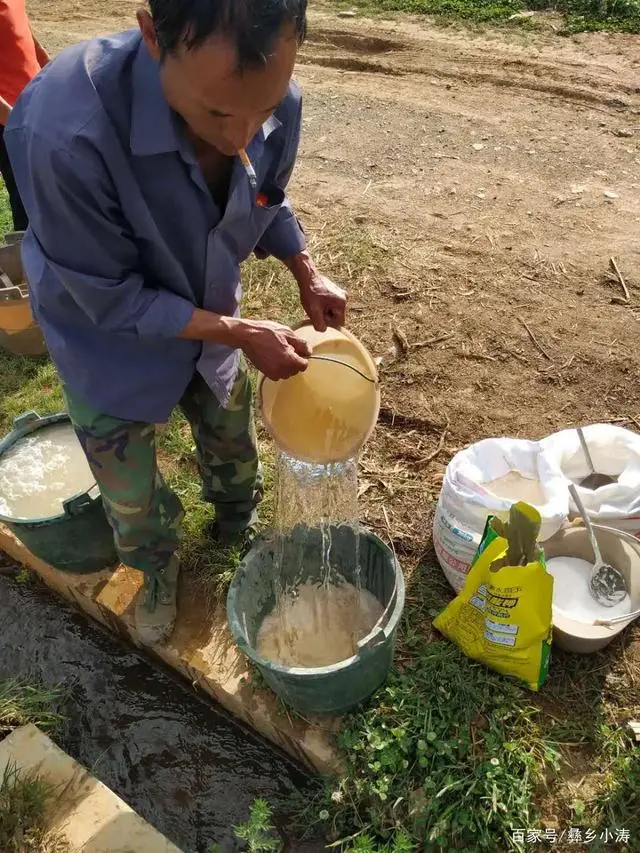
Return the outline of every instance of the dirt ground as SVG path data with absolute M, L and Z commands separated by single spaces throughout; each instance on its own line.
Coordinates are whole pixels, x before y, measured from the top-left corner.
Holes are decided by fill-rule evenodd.
M 440 28 L 404 17 L 391 21 L 340 18 L 331 8 L 314 6 L 297 73 L 306 97 L 302 153 L 291 185 L 291 196 L 327 270 L 335 266 L 331 247 L 344 254 L 342 269 L 351 270 L 344 235 L 364 232 L 381 258 L 371 276 L 349 275 L 341 282 L 352 289 L 351 327 L 382 360 L 384 405 L 378 430 L 363 457 L 361 487 L 366 522 L 379 525 L 385 504 L 406 563 L 414 566 L 428 542 L 431 515 L 445 463 L 458 448 L 482 437 L 503 434 L 537 438 L 560 428 L 598 420 L 614 420 L 640 430 L 638 338 L 640 330 L 640 45 L 636 36 L 596 34 L 564 39 L 556 35 L 504 30 L 485 33 Z M 29 6 L 35 28 L 52 50 L 89 35 L 123 29 L 134 22 L 135 1 L 32 0 Z M 609 273 L 613 256 L 628 289 L 628 302 L 621 282 Z

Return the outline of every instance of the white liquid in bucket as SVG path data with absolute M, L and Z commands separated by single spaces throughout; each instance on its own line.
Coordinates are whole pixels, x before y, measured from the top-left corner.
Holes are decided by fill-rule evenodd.
M 375 625 L 383 611 L 382 605 L 370 592 L 347 583 L 326 585 L 319 585 L 308 582 L 297 588 L 293 594 L 282 596 L 275 610 L 265 618 L 259 630 L 256 643 L 259 654 L 269 660 L 283 665 L 313 668 L 331 665 L 352 657 L 356 652 L 356 639 L 365 637 Z
M 71 425 L 65 423 L 39 429 L 16 442 L 0 459 L 0 514 L 10 518 L 20 518 L 35 519 L 61 514 L 63 502 L 90 489 L 96 483 L 81 445 Z
M 494 496 L 516 502 L 522 501 L 537 507 L 543 506 L 548 503 L 539 480 L 523 475 L 519 470 L 512 470 L 503 476 L 481 485 Z
M 589 580 L 594 565 L 587 561 L 576 557 L 560 556 L 547 560 L 547 570 L 554 578 L 553 601 L 554 607 L 568 618 L 591 624 L 595 619 L 607 619 L 628 614 L 632 610 L 630 597 L 628 595 L 619 603 L 612 607 L 603 606 L 594 599 L 589 588 Z

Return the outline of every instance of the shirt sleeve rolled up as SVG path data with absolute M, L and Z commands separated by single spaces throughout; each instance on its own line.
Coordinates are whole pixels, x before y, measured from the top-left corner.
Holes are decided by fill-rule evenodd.
M 29 215 L 31 230 L 45 260 L 70 296 L 95 325 L 106 331 L 133 334 L 143 337 L 168 338 L 177 336 L 191 318 L 195 306 L 186 299 L 145 279 L 139 268 L 139 251 L 108 177 L 90 157 L 52 149 L 46 145 L 41 146 L 42 156 L 38 156 L 38 140 L 24 140 L 22 132 L 7 133 L 5 138 L 20 191 Z M 25 145 L 31 147 L 30 157 L 24 155 Z M 24 258 L 27 272 L 29 278 L 28 258 Z

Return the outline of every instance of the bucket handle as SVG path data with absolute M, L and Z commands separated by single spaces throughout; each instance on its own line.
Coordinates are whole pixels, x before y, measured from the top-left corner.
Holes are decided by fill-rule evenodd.
M 377 377 L 373 378 L 354 365 L 341 359 L 335 357 L 323 355 L 316 355 L 312 354 L 307 357 L 310 360 L 317 360 L 337 364 L 350 369 L 364 379 L 377 386 L 379 381 Z
M 20 430 L 25 428 L 37 421 L 41 420 L 40 416 L 35 411 L 30 411 L 15 418 L 13 422 L 13 428 L 16 430 Z
M 619 616 L 608 619 L 598 619 L 594 620 L 593 625 L 600 626 L 609 627 L 613 625 L 629 621 L 629 623 L 633 621 L 640 616 L 640 609 L 635 609 L 637 610 Z
M 6 273 L 5 273 L 0 266 L 0 286 L 3 291 L 8 291 L 14 288 L 14 284 Z M 6 298 L 9 299 L 14 297 L 8 295 Z
M 84 493 L 71 498 L 63 502 L 63 511 L 66 516 L 72 517 L 80 514 L 90 507 L 99 496 L 100 494 L 98 486 L 95 484 Z

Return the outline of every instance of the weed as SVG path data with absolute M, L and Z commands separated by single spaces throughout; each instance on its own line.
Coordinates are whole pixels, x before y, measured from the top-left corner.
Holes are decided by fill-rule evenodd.
M 63 696 L 62 688 L 58 687 L 50 689 L 39 686 L 34 686 L 19 677 L 0 681 L 0 739 L 14 728 L 30 723 L 34 723 L 44 731 L 54 731 L 62 721 L 62 717 L 56 710 Z
M 278 853 L 283 847 L 282 841 L 271 822 L 272 816 L 272 809 L 268 802 L 262 799 L 255 799 L 251 807 L 248 821 L 233 828 L 234 834 L 238 840 L 244 842 L 249 853 Z
M 385 843 L 381 843 L 367 833 L 360 833 L 345 842 L 343 846 L 343 853 L 411 853 L 417 848 L 406 833 L 400 831 L 395 833 L 392 839 Z
M 32 579 L 32 575 L 30 571 L 26 566 L 22 566 L 18 572 L 15 576 L 15 582 L 19 584 L 25 585 L 29 583 Z
M 5 853 L 68 853 L 69 847 L 65 840 L 49 832 L 46 827 L 47 806 L 55 795 L 55 788 L 45 779 L 33 772 L 25 774 L 21 773 L 15 764 L 8 764 L 0 780 L 0 849 Z

